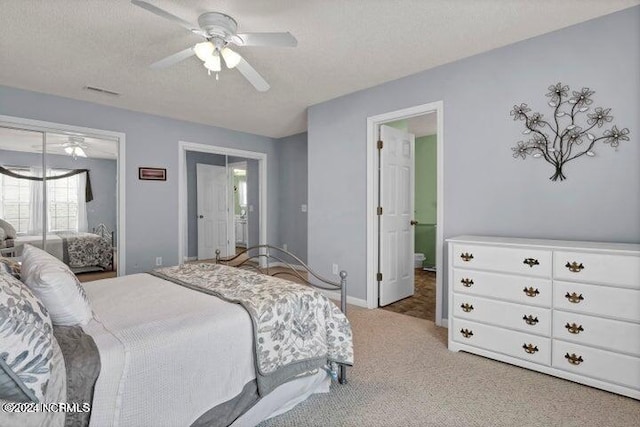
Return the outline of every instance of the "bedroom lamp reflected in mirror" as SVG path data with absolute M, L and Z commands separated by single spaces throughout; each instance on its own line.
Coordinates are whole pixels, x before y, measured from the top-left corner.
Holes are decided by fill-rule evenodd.
M 2 160 L 0 171 L 0 213 L 1 225 L 10 224 L 15 231 L 8 240 L 6 230 L 0 233 L 6 235 L 0 244 L 3 249 L 3 255 L 20 256 L 25 244 L 30 244 L 43 249 L 53 256 L 61 260 L 82 280 L 92 280 L 116 275 L 116 253 L 115 238 L 117 218 L 117 163 L 118 141 L 74 133 L 37 132 L 29 130 L 0 127 L 0 151 Z

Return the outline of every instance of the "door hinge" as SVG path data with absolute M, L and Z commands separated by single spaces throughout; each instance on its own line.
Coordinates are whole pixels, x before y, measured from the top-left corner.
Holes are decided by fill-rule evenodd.
M 383 208 L 380 206 L 378 206 L 377 209 L 377 215 L 382 215 L 383 213 Z
M 380 282 L 381 281 L 383 280 L 383 276 L 382 273 L 378 272 L 376 275 L 376 281 Z
M 380 150 L 382 149 L 384 144 L 382 140 L 378 140 L 377 143 L 377 149 Z

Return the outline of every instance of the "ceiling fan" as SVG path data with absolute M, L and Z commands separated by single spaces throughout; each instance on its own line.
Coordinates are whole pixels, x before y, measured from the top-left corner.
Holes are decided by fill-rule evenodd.
M 250 46 L 297 47 L 297 39 L 288 32 L 274 33 L 237 33 L 237 22 L 228 15 L 216 12 L 207 12 L 200 15 L 198 19 L 198 27 L 176 16 L 145 1 L 139 0 L 131 0 L 131 3 L 164 18 L 174 22 L 193 33 L 203 37 L 204 41 L 151 64 L 151 68 L 158 69 L 166 68 L 195 55 L 202 61 L 209 74 L 214 73 L 218 80 L 218 73 L 222 70 L 221 57 L 228 69 L 236 68 L 258 91 L 266 91 L 271 87 L 262 76 L 239 54 L 231 49 L 228 45 L 242 46 Z
M 72 156 L 74 160 L 78 157 L 87 158 L 87 155 L 85 151 L 88 147 L 86 143 L 84 138 L 80 136 L 69 136 L 67 142 L 61 143 L 50 143 L 46 145 L 52 149 L 59 148 L 63 150 L 68 155 Z M 36 148 L 42 148 L 37 146 L 33 146 Z

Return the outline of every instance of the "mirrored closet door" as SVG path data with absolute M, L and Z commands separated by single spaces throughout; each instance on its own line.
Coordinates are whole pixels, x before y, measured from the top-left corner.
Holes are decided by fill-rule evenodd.
M 80 133 L 39 131 L 0 126 L 0 234 L 0 250 L 3 256 L 20 256 L 25 244 L 30 244 L 45 250 L 68 265 L 81 281 L 115 276 L 117 271 L 117 166 L 118 140 Z

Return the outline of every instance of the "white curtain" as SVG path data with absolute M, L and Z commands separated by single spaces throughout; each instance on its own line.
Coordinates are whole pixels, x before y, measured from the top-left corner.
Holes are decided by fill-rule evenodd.
M 29 207 L 30 211 L 28 228 L 27 233 L 30 235 L 34 235 L 43 234 L 43 220 L 44 216 L 43 207 L 44 199 L 43 188 L 44 190 L 43 182 L 32 180 L 30 182 L 30 202 Z M 30 169 L 31 176 L 38 177 L 42 177 L 42 168 L 32 167 Z
M 77 198 L 78 208 L 77 216 L 78 220 L 78 232 L 88 232 L 87 208 L 86 207 L 86 172 L 83 174 L 79 174 L 67 179 L 78 179 L 78 184 L 77 186 L 78 192 Z

